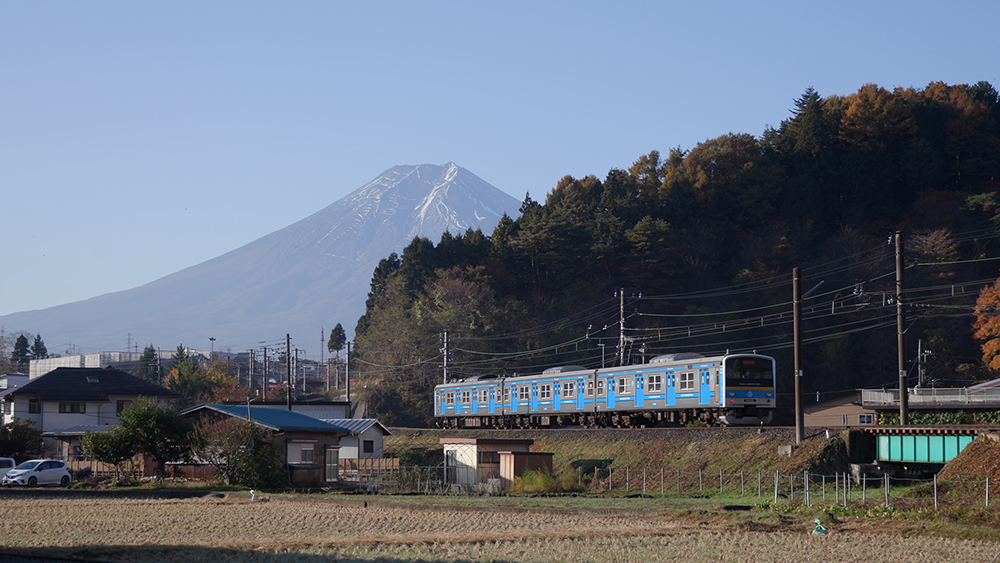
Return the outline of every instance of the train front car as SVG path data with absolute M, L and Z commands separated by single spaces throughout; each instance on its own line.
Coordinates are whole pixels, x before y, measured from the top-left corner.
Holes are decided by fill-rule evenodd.
M 720 422 L 729 425 L 749 425 L 770 424 L 776 403 L 775 374 L 775 361 L 772 357 L 755 354 L 735 354 L 726 356 L 723 360 L 723 390 L 724 406 Z

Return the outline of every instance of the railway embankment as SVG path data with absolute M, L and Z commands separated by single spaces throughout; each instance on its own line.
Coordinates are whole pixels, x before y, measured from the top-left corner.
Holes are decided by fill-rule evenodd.
M 849 464 L 848 440 L 845 432 L 835 432 L 828 436 L 825 430 L 810 430 L 801 444 L 795 445 L 795 429 L 779 427 L 752 428 L 680 427 L 674 428 L 602 429 L 490 430 L 450 430 L 393 428 L 385 441 L 386 454 L 398 456 L 404 465 L 437 465 L 443 457 L 440 439 L 444 437 L 533 439 L 532 451 L 553 453 L 554 472 L 568 468 L 579 468 L 587 473 L 595 467 L 617 470 L 627 469 L 678 470 L 685 472 L 727 473 L 752 472 L 792 474 L 804 471 L 831 474 L 847 471 Z

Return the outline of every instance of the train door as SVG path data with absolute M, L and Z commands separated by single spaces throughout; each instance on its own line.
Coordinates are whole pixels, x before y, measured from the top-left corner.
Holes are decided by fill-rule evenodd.
M 718 391 L 718 371 L 715 369 L 701 368 L 699 371 L 699 381 L 700 385 L 699 394 L 699 403 L 702 405 L 708 405 L 714 402 L 717 403 Z

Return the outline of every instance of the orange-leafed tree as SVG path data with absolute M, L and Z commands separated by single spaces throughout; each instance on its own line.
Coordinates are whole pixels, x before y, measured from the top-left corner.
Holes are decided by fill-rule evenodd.
M 994 284 L 984 289 L 977 300 L 975 310 L 976 320 L 973 326 L 975 338 L 983 342 L 981 346 L 983 362 L 992 369 L 1000 371 L 1000 278 Z

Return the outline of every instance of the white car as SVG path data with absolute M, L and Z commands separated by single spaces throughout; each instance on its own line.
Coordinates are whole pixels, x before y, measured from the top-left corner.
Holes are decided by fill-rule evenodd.
M 33 487 L 39 485 L 57 485 L 68 487 L 72 479 L 64 461 L 35 459 L 27 461 L 8 471 L 0 483 L 4 486 L 11 486 L 15 485 Z

